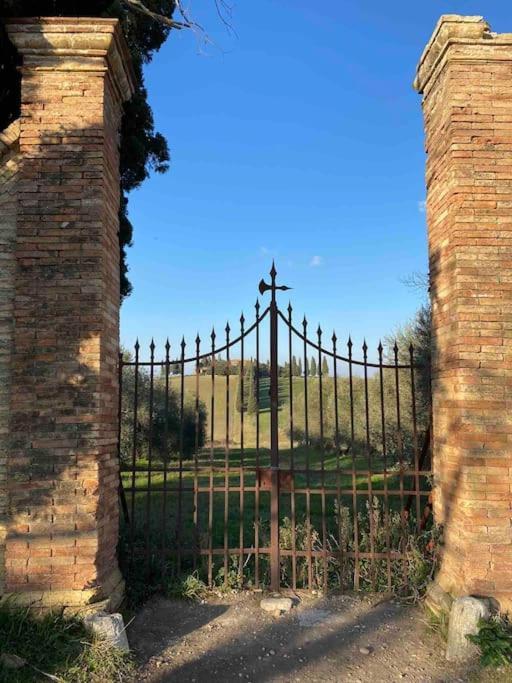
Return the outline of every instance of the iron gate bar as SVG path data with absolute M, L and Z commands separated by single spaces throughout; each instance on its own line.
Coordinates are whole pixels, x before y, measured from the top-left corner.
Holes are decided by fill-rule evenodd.
M 212 585 L 213 581 L 213 492 L 214 486 L 213 482 L 214 470 L 213 461 L 214 463 L 214 441 L 215 431 L 214 427 L 215 421 L 215 355 L 216 351 L 215 346 L 215 342 L 216 336 L 215 331 L 212 327 L 211 338 L 211 413 L 210 462 L 209 494 L 208 498 L 209 506 L 208 529 L 208 541 L 209 545 L 208 566 L 208 585 Z
M 260 369 L 260 343 L 259 332 L 261 319 L 259 313 L 261 309 L 258 298 L 255 305 L 256 323 L 256 416 L 256 469 L 260 466 Z M 260 511 L 259 508 L 260 504 L 259 495 L 260 493 L 258 483 L 256 483 L 255 496 L 255 521 L 254 525 L 255 541 L 255 587 L 259 589 L 260 581 L 259 570 L 260 572 L 259 539 Z
M 378 351 L 379 357 L 379 376 L 380 396 L 382 445 L 383 455 L 384 485 L 384 507 L 385 525 L 386 549 L 389 553 L 391 544 L 389 524 L 389 509 L 387 459 L 386 430 L 385 423 L 384 389 L 382 356 L 383 358 L 383 349 L 382 342 L 379 341 Z M 389 591 L 391 588 L 391 564 L 388 557 L 386 566 L 388 586 Z
M 274 261 L 270 272 L 271 280 L 270 286 L 264 280 L 260 281 L 259 290 L 262 295 L 267 291 L 271 290 L 270 319 L 270 433 L 271 465 L 271 580 L 270 585 L 272 591 L 279 591 L 280 583 L 279 534 L 280 519 L 279 514 L 280 505 L 279 468 L 278 412 L 278 312 L 276 300 L 276 289 L 287 290 L 287 286 L 276 286 L 276 273 Z
M 399 476 L 400 488 L 400 508 L 402 535 L 402 539 L 405 544 L 406 538 L 406 533 L 404 499 L 403 457 L 403 443 L 401 429 L 401 414 L 400 407 L 399 384 L 398 361 L 398 347 L 396 341 L 393 348 L 395 371 L 396 407 L 397 433 L 400 472 Z M 407 571 L 406 558 L 404 557 L 402 565 L 403 565 L 404 582 L 407 584 Z
M 224 572 L 224 585 L 227 586 L 228 582 L 228 549 L 229 545 L 228 540 L 229 499 L 229 432 L 230 424 L 229 417 L 230 395 L 230 384 L 229 380 L 230 374 L 230 346 L 229 341 L 230 327 L 228 322 L 225 329 L 226 339 L 227 366 L 226 375 L 226 382 L 225 386 L 226 394 L 225 400 L 226 410 L 225 433 L 225 457 L 224 480 Z
M 240 335 L 233 340 L 227 323 L 225 344 L 217 349 L 214 329 L 211 334 L 211 350 L 201 353 L 201 339 L 196 335 L 194 354 L 187 358 L 185 338 L 181 340 L 180 358 L 171 361 L 169 340 L 165 345 L 165 361 L 155 361 L 155 343 L 151 340 L 149 362 L 140 360 L 140 344 L 136 341 L 134 361 L 119 357 L 119 385 L 123 389 L 123 369 L 131 367 L 134 374 L 130 440 L 131 464 L 122 468 L 132 485 L 119 490 L 131 493 L 131 519 L 124 517 L 129 526 L 129 567 L 142 549 L 146 570 L 159 552 L 166 572 L 166 557 L 175 559 L 174 571 L 179 573 L 190 556 L 195 570 L 201 557 L 206 559 L 208 582 L 212 586 L 217 559 L 221 557 L 225 585 L 228 581 L 230 556 L 237 557 L 237 579 L 243 584 L 246 566 L 253 557 L 255 587 L 262 585 L 260 557 L 269 562 L 272 590 L 280 589 L 282 560 L 290 558 L 292 588 L 299 588 L 298 560 L 307 573 L 306 586 L 328 586 L 330 561 L 334 559 L 344 567 L 353 562 L 353 583 L 358 589 L 362 580 L 375 587 L 377 563 L 385 560 L 387 586 L 391 589 L 391 562 L 400 561 L 407 582 L 405 547 L 408 514 L 415 498 L 416 530 L 423 529 L 425 515 L 421 519 L 421 498 L 431 494 L 421 486 L 421 478 L 430 474 L 432 469 L 424 466 L 429 437 L 419 453 L 414 348 L 409 347 L 409 363 L 401 362 L 395 342 L 391 361 L 384 363 L 382 342 L 378 347 L 378 363 L 368 362 L 368 344 L 362 343 L 363 360 L 354 359 L 352 339 L 347 341 L 347 357 L 338 354 L 336 333 L 332 333 L 332 348 L 322 347 L 322 329 L 318 326 L 315 342 L 307 338 L 308 322 L 304 316 L 301 333 L 293 324 L 291 302 L 285 315 L 278 307 L 275 291 L 290 289 L 276 284 L 276 269 L 272 265 L 271 284 L 260 281 L 260 293 L 271 292 L 271 302 L 261 315 L 259 300 L 255 305 L 255 322 L 246 329 L 243 313 L 240 318 Z M 233 367 L 231 350 L 240 343 L 239 389 L 242 405 L 245 399 L 246 337 L 254 331 L 256 336 L 256 402 L 255 461 L 246 461 L 246 418 L 243 406 L 240 412 L 239 463 L 232 463 L 232 432 L 236 423 L 229 410 L 232 398 L 231 371 Z M 270 321 L 270 469 L 270 543 L 262 539 L 261 491 L 263 484 L 260 429 L 261 391 L 260 325 L 268 313 Z M 158 465 L 157 446 L 153 447 L 156 385 L 168 416 L 171 391 L 170 370 L 177 367 L 179 376 L 179 443 L 175 457 L 171 451 L 169 418 L 164 419 L 163 466 Z M 288 327 L 289 469 L 280 469 L 278 319 Z M 296 460 L 294 374 L 293 338 L 302 342 L 304 365 L 304 446 L 301 463 Z M 397 483 L 390 489 L 389 480 L 384 371 L 392 373 L 396 423 Z M 339 516 L 337 522 L 338 549 L 334 550 L 329 543 L 327 498 L 335 500 L 339 514 L 344 496 L 352 499 L 352 538 L 346 546 Z M 211 388 L 209 442 L 203 450 L 199 438 L 201 403 L 200 376 L 203 359 L 210 363 Z M 215 434 L 217 356 L 225 350 L 226 354 L 224 393 L 226 408 L 224 436 Z M 374 516 L 368 515 L 369 533 L 359 525 L 358 511 L 363 500 L 371 512 L 374 499 L 383 501 L 385 542 L 377 549 Z M 340 410 L 338 361 L 348 368 L 348 409 L 342 413 L 348 424 L 350 446 L 343 452 L 340 442 Z M 362 455 L 366 468 L 360 466 L 361 452 L 356 457 L 355 412 L 354 366 L 362 369 L 357 400 L 363 400 Z M 375 469 L 371 427 L 370 406 L 375 401 L 379 410 L 382 468 Z M 401 540 L 398 548 L 391 546 L 390 521 L 390 496 L 400 500 Z M 289 503 L 291 519 L 290 547 L 280 548 L 280 504 L 282 495 Z M 404 414 L 412 425 L 406 461 L 400 390 L 402 380 L 410 383 L 410 402 Z M 185 456 L 185 387 L 190 387 L 195 434 Z M 253 493 L 254 539 L 248 548 L 246 538 L 247 493 Z M 297 496 L 305 503 L 304 529 L 306 543 L 297 548 Z M 309 384 L 307 348 L 315 349 L 318 362 L 317 386 Z M 319 448 L 312 449 L 317 437 L 311 430 L 310 411 L 318 397 Z M 327 479 L 325 438 L 334 429 L 335 458 L 329 460 L 329 484 Z M 175 515 L 174 542 L 168 548 L 169 496 L 173 497 Z M 379 398 L 370 397 L 369 368 L 376 369 Z M 203 548 L 201 538 L 203 494 L 207 500 L 206 542 Z M 231 494 L 237 494 L 238 518 L 230 532 Z M 333 381 L 326 382 L 323 366 L 326 358 L 332 359 Z M 152 522 L 159 511 L 161 539 L 155 540 Z M 218 435 L 225 444 L 223 458 L 219 460 L 215 451 Z M 136 516 L 136 496 L 143 504 L 143 524 Z M 350 451 L 350 467 L 342 472 L 341 457 Z M 138 461 L 142 445 L 147 453 L 146 466 Z M 373 476 L 380 473 L 383 488 L 375 488 Z M 160 512 L 153 503 L 153 495 L 162 495 Z M 216 532 L 222 523 L 222 545 L 217 547 Z M 216 495 L 223 501 L 223 514 L 217 510 Z M 160 384 L 156 384 L 154 370 L 161 367 Z M 136 533 L 143 532 L 143 542 L 136 545 Z M 238 536 L 238 547 L 232 548 L 232 538 Z M 366 486 L 360 489 L 360 478 L 366 479 Z M 195 373 L 195 380 L 187 381 L 185 377 Z M 368 563 L 363 576 L 361 562 Z M 408 370 L 408 379 L 399 372 Z M 248 482 L 248 473 L 256 479 Z M 193 372 L 186 372 L 189 363 Z
M 240 448 L 241 452 L 240 457 L 240 473 L 239 477 L 240 485 L 239 510 L 239 542 L 240 548 L 238 573 L 240 582 L 243 578 L 243 573 L 244 557 L 242 548 L 244 544 L 244 485 L 245 481 L 244 472 L 244 384 L 244 376 L 245 372 L 244 363 L 244 324 L 245 320 L 242 312 L 240 319 L 241 337 L 241 346 L 240 383 L 240 387 L 241 405 L 240 416 L 241 444 Z
M 168 421 L 167 416 L 164 423 L 165 455 L 163 473 L 163 482 L 164 488 L 162 504 L 162 553 L 164 558 L 166 555 L 167 535 L 166 531 L 167 525 L 167 484 L 168 466 L 170 458 L 169 447 Z M 169 384 L 170 366 L 169 362 L 170 352 L 170 345 L 168 337 L 165 346 L 165 415 L 168 416 L 169 406 Z M 166 566 L 164 563 L 164 575 L 166 572 Z M 134 499 L 134 494 L 131 495 Z
M 417 436 L 416 411 L 415 385 L 414 364 L 414 351 L 412 343 L 409 347 L 411 382 L 411 394 L 413 422 L 413 444 L 414 454 L 415 470 L 418 471 L 419 467 L 419 460 Z M 416 494 L 416 501 L 417 531 L 420 532 L 421 522 L 421 510 L 419 497 Z M 416 472 L 415 477 L 415 484 L 416 492 L 419 488 L 419 476 Z
M 309 449 L 310 442 L 309 437 L 309 422 L 308 399 L 308 387 L 307 385 L 309 372 L 308 371 L 307 346 L 307 327 L 308 323 L 305 315 L 303 321 L 304 338 L 303 336 L 304 346 L 304 402 L 305 424 L 306 460 L 306 485 L 307 489 L 306 494 L 306 515 L 307 523 L 306 534 L 308 550 L 307 560 L 308 568 L 308 585 L 311 586 L 313 582 L 311 544 L 311 504 L 310 481 L 310 472 Z
M 132 435 L 132 488 L 131 511 L 130 540 L 130 568 L 133 568 L 134 556 L 134 537 L 136 524 L 135 515 L 135 481 L 136 463 L 137 445 L 138 423 L 138 393 L 139 343 L 137 338 L 135 345 L 135 365 L 134 388 L 133 420 Z
M 201 341 L 198 333 L 195 340 L 196 346 L 195 382 L 195 432 L 194 455 L 194 487 L 193 516 L 195 544 L 200 547 L 200 532 L 198 504 L 199 502 L 198 488 L 199 484 L 198 479 L 198 475 L 199 465 L 198 461 L 199 455 L 199 430 L 200 426 L 199 413 L 199 408 L 200 404 L 199 397 L 199 374 L 200 368 L 199 364 L 200 346 Z M 196 556 L 194 556 L 194 570 L 196 570 Z
M 365 412 L 365 433 L 366 437 L 365 444 L 366 455 L 368 464 L 368 474 L 367 478 L 368 494 L 368 503 L 370 511 L 369 519 L 370 527 L 370 550 L 372 554 L 375 552 L 375 536 L 374 521 L 372 507 L 373 498 L 372 493 L 372 464 L 370 442 L 369 404 L 368 389 L 368 376 L 367 353 L 368 348 L 365 339 L 362 346 L 364 367 L 364 390 Z M 374 575 L 375 567 L 372 559 L 370 569 L 372 588 L 374 590 L 375 573 Z
M 291 533 L 292 549 L 292 587 L 295 591 L 297 587 L 297 569 L 296 542 L 296 511 L 295 506 L 296 502 L 295 485 L 295 464 L 294 441 L 293 396 L 293 380 L 292 365 L 293 361 L 292 350 L 292 332 L 291 328 L 292 318 L 292 309 L 291 302 L 289 302 L 288 309 L 288 319 L 289 323 L 288 332 L 288 352 L 289 374 L 289 388 L 290 420 L 289 424 L 290 434 L 290 454 L 291 476 L 291 519 L 292 529 Z

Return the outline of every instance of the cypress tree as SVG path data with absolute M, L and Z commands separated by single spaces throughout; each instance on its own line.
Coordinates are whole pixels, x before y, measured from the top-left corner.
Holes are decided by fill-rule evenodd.
M 322 373 L 324 376 L 328 376 L 329 374 L 329 366 L 326 358 L 324 356 L 322 363 Z
M 246 383 L 242 381 L 243 374 L 243 369 L 241 365 L 240 366 L 237 387 L 236 408 L 239 413 L 245 412 L 247 408 L 246 403 L 246 386 L 241 386 Z
M 256 381 L 254 369 L 254 364 L 251 362 L 249 366 L 246 382 L 247 386 L 247 398 L 246 409 L 248 414 L 256 414 L 258 405 L 256 393 Z
M 313 355 L 311 358 L 310 365 L 310 376 L 315 377 L 317 374 L 317 364 L 315 359 Z

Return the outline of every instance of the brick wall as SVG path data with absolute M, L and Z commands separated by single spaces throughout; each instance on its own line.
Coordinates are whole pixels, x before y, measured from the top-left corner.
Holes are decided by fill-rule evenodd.
M 496 596 L 505 611 L 512 608 L 512 414 L 510 410 L 512 398 L 512 34 L 493 34 L 483 18 L 448 15 L 441 18 L 419 64 L 415 86 L 423 95 L 427 159 L 427 210 L 434 342 L 433 387 L 435 515 L 445 528 L 445 547 L 438 583 L 453 595 L 480 594 Z
M 16 272 L 15 245 L 16 237 L 17 182 L 19 175 L 19 122 L 15 122 L 0 134 L 0 593 L 4 591 L 5 571 L 5 542 L 8 505 L 7 484 L 7 462 L 9 451 L 10 404 L 12 381 L 14 287 Z
M 116 556 L 118 526 L 117 401 L 117 373 L 119 309 L 119 250 L 118 233 L 119 179 L 118 132 L 122 101 L 131 95 L 131 74 L 126 49 L 115 19 L 10 19 L 6 31 L 23 58 L 19 147 L 20 151 L 15 252 L 17 272 L 14 285 L 13 332 L 7 466 L 9 511 L 6 517 L 5 591 L 27 601 L 42 599 L 45 604 L 76 605 L 114 595 L 121 585 Z

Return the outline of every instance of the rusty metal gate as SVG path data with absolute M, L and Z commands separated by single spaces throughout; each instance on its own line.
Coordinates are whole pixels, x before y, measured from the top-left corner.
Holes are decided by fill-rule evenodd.
M 350 588 L 389 589 L 398 575 L 405 586 L 409 580 L 408 552 L 411 536 L 420 537 L 430 523 L 430 458 L 429 395 L 414 349 L 379 343 L 373 362 L 365 341 L 357 358 L 350 336 L 342 355 L 335 332 L 326 346 L 320 326 L 311 340 L 305 316 L 298 327 L 293 321 L 291 303 L 284 311 L 279 307 L 276 293 L 290 288 L 275 283 L 277 274 L 273 264 L 268 285 L 263 279 L 258 288 L 263 298 L 270 292 L 270 304 L 264 308 L 256 301 L 254 322 L 248 326 L 242 314 L 239 333 L 233 339 L 229 323 L 220 344 L 213 329 L 206 351 L 198 335 L 190 352 L 184 338 L 175 354 L 168 340 L 160 358 L 152 341 L 146 360 L 137 341 L 133 353 L 124 350 L 119 359 L 120 395 L 119 451 L 123 510 L 120 555 L 125 573 L 146 576 L 146 580 L 164 582 L 191 575 L 210 586 L 232 587 Z

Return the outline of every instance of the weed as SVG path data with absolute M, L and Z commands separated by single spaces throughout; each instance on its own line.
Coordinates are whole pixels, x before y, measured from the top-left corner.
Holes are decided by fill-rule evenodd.
M 478 624 L 479 631 L 476 635 L 468 634 L 467 638 L 479 647 L 481 655 L 480 659 L 482 666 L 487 666 L 498 667 L 504 665 L 510 665 L 512 662 L 512 625 L 506 620 L 498 616 L 488 621 L 480 620 Z
M 204 595 L 207 589 L 206 584 L 201 579 L 197 571 L 196 571 L 180 579 L 174 580 L 169 583 L 165 592 L 168 597 L 191 600 L 200 600 Z
M 429 630 L 438 635 L 446 642 L 447 641 L 449 620 L 449 614 L 442 611 L 438 613 L 433 612 L 432 610 L 428 609 L 427 612 L 427 623 Z
M 0 653 L 16 655 L 26 661 L 26 665 L 17 670 L 9 670 L 0 666 L 0 679 L 8 683 L 23 683 L 36 680 L 56 680 L 62 683 L 122 683 L 133 679 L 134 665 L 130 657 L 124 653 L 110 646 L 103 640 L 92 635 L 78 618 L 69 618 L 57 613 L 49 613 L 42 616 L 36 616 L 27 609 L 15 608 L 9 605 L 0 607 Z

